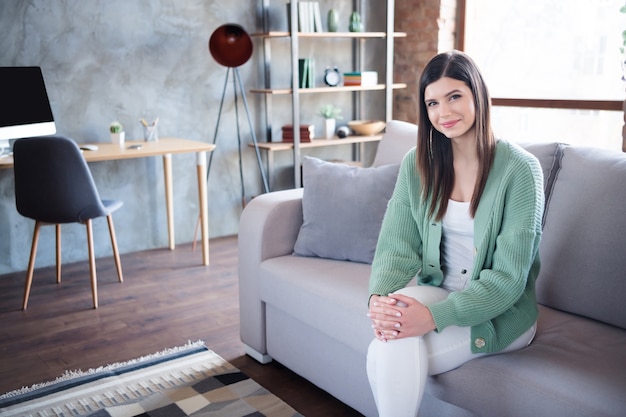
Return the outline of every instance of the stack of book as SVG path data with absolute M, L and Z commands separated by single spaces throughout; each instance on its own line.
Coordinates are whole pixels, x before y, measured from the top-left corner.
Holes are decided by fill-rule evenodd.
M 313 58 L 304 58 L 299 60 L 299 88 L 311 88 L 315 87 L 315 62 Z
M 300 142 L 310 142 L 314 137 L 314 125 L 300 125 Z M 292 125 L 286 125 L 282 127 L 282 142 L 293 142 L 294 138 L 294 131 Z
M 319 2 L 315 1 L 298 1 L 298 30 L 301 32 L 323 32 L 322 22 L 320 10 Z M 291 3 L 287 3 L 288 22 L 290 23 Z
M 361 72 L 351 72 L 343 74 L 344 79 L 343 86 L 374 86 L 378 84 L 378 77 L 376 71 L 363 71 Z

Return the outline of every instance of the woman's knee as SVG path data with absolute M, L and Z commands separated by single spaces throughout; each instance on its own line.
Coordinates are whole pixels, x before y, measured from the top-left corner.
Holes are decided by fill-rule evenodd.
M 449 292 L 443 288 L 431 286 L 409 286 L 401 289 L 393 293 L 396 294 L 401 294 L 415 299 L 421 303 L 425 305 L 429 305 L 448 298 Z

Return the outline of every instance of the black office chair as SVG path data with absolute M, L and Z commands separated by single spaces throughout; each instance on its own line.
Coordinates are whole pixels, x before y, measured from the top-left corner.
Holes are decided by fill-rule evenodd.
M 26 281 L 22 308 L 26 310 L 32 282 L 40 228 L 44 225 L 56 225 L 56 247 L 57 283 L 61 283 L 61 224 L 78 222 L 86 225 L 91 283 L 94 309 L 98 307 L 97 284 L 93 236 L 92 219 L 103 216 L 107 217 L 111 240 L 119 281 L 123 282 L 122 271 L 111 213 L 122 206 L 123 202 L 114 200 L 101 200 L 90 171 L 77 144 L 73 140 L 59 136 L 46 136 L 42 137 L 18 139 L 14 145 L 14 171 L 16 204 L 17 210 L 21 215 L 35 220 L 35 224 Z

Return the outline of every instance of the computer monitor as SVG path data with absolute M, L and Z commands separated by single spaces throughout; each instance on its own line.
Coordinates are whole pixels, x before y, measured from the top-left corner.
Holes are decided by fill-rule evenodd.
M 10 139 L 17 139 L 26 137 L 51 135 L 56 133 L 56 128 L 43 77 L 41 67 L 0 67 L 0 148 L 8 148 Z

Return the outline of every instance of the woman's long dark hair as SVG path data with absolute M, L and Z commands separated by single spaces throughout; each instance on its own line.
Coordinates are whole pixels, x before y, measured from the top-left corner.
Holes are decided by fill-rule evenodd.
M 479 162 L 479 171 L 470 206 L 470 214 L 474 217 L 489 174 L 495 151 L 495 140 L 491 125 L 491 101 L 487 87 L 477 66 L 469 56 L 459 51 L 450 51 L 436 56 L 427 64 L 421 76 L 419 94 L 419 123 L 416 162 L 422 181 L 422 198 L 432 197 L 429 215 L 440 221 L 446 212 L 454 182 L 454 174 L 452 148 L 450 140 L 434 128 L 429 119 L 425 101 L 425 90 L 427 86 L 443 77 L 448 77 L 464 82 L 470 89 L 474 97 L 476 119 L 475 124 L 477 139 L 476 143 Z

